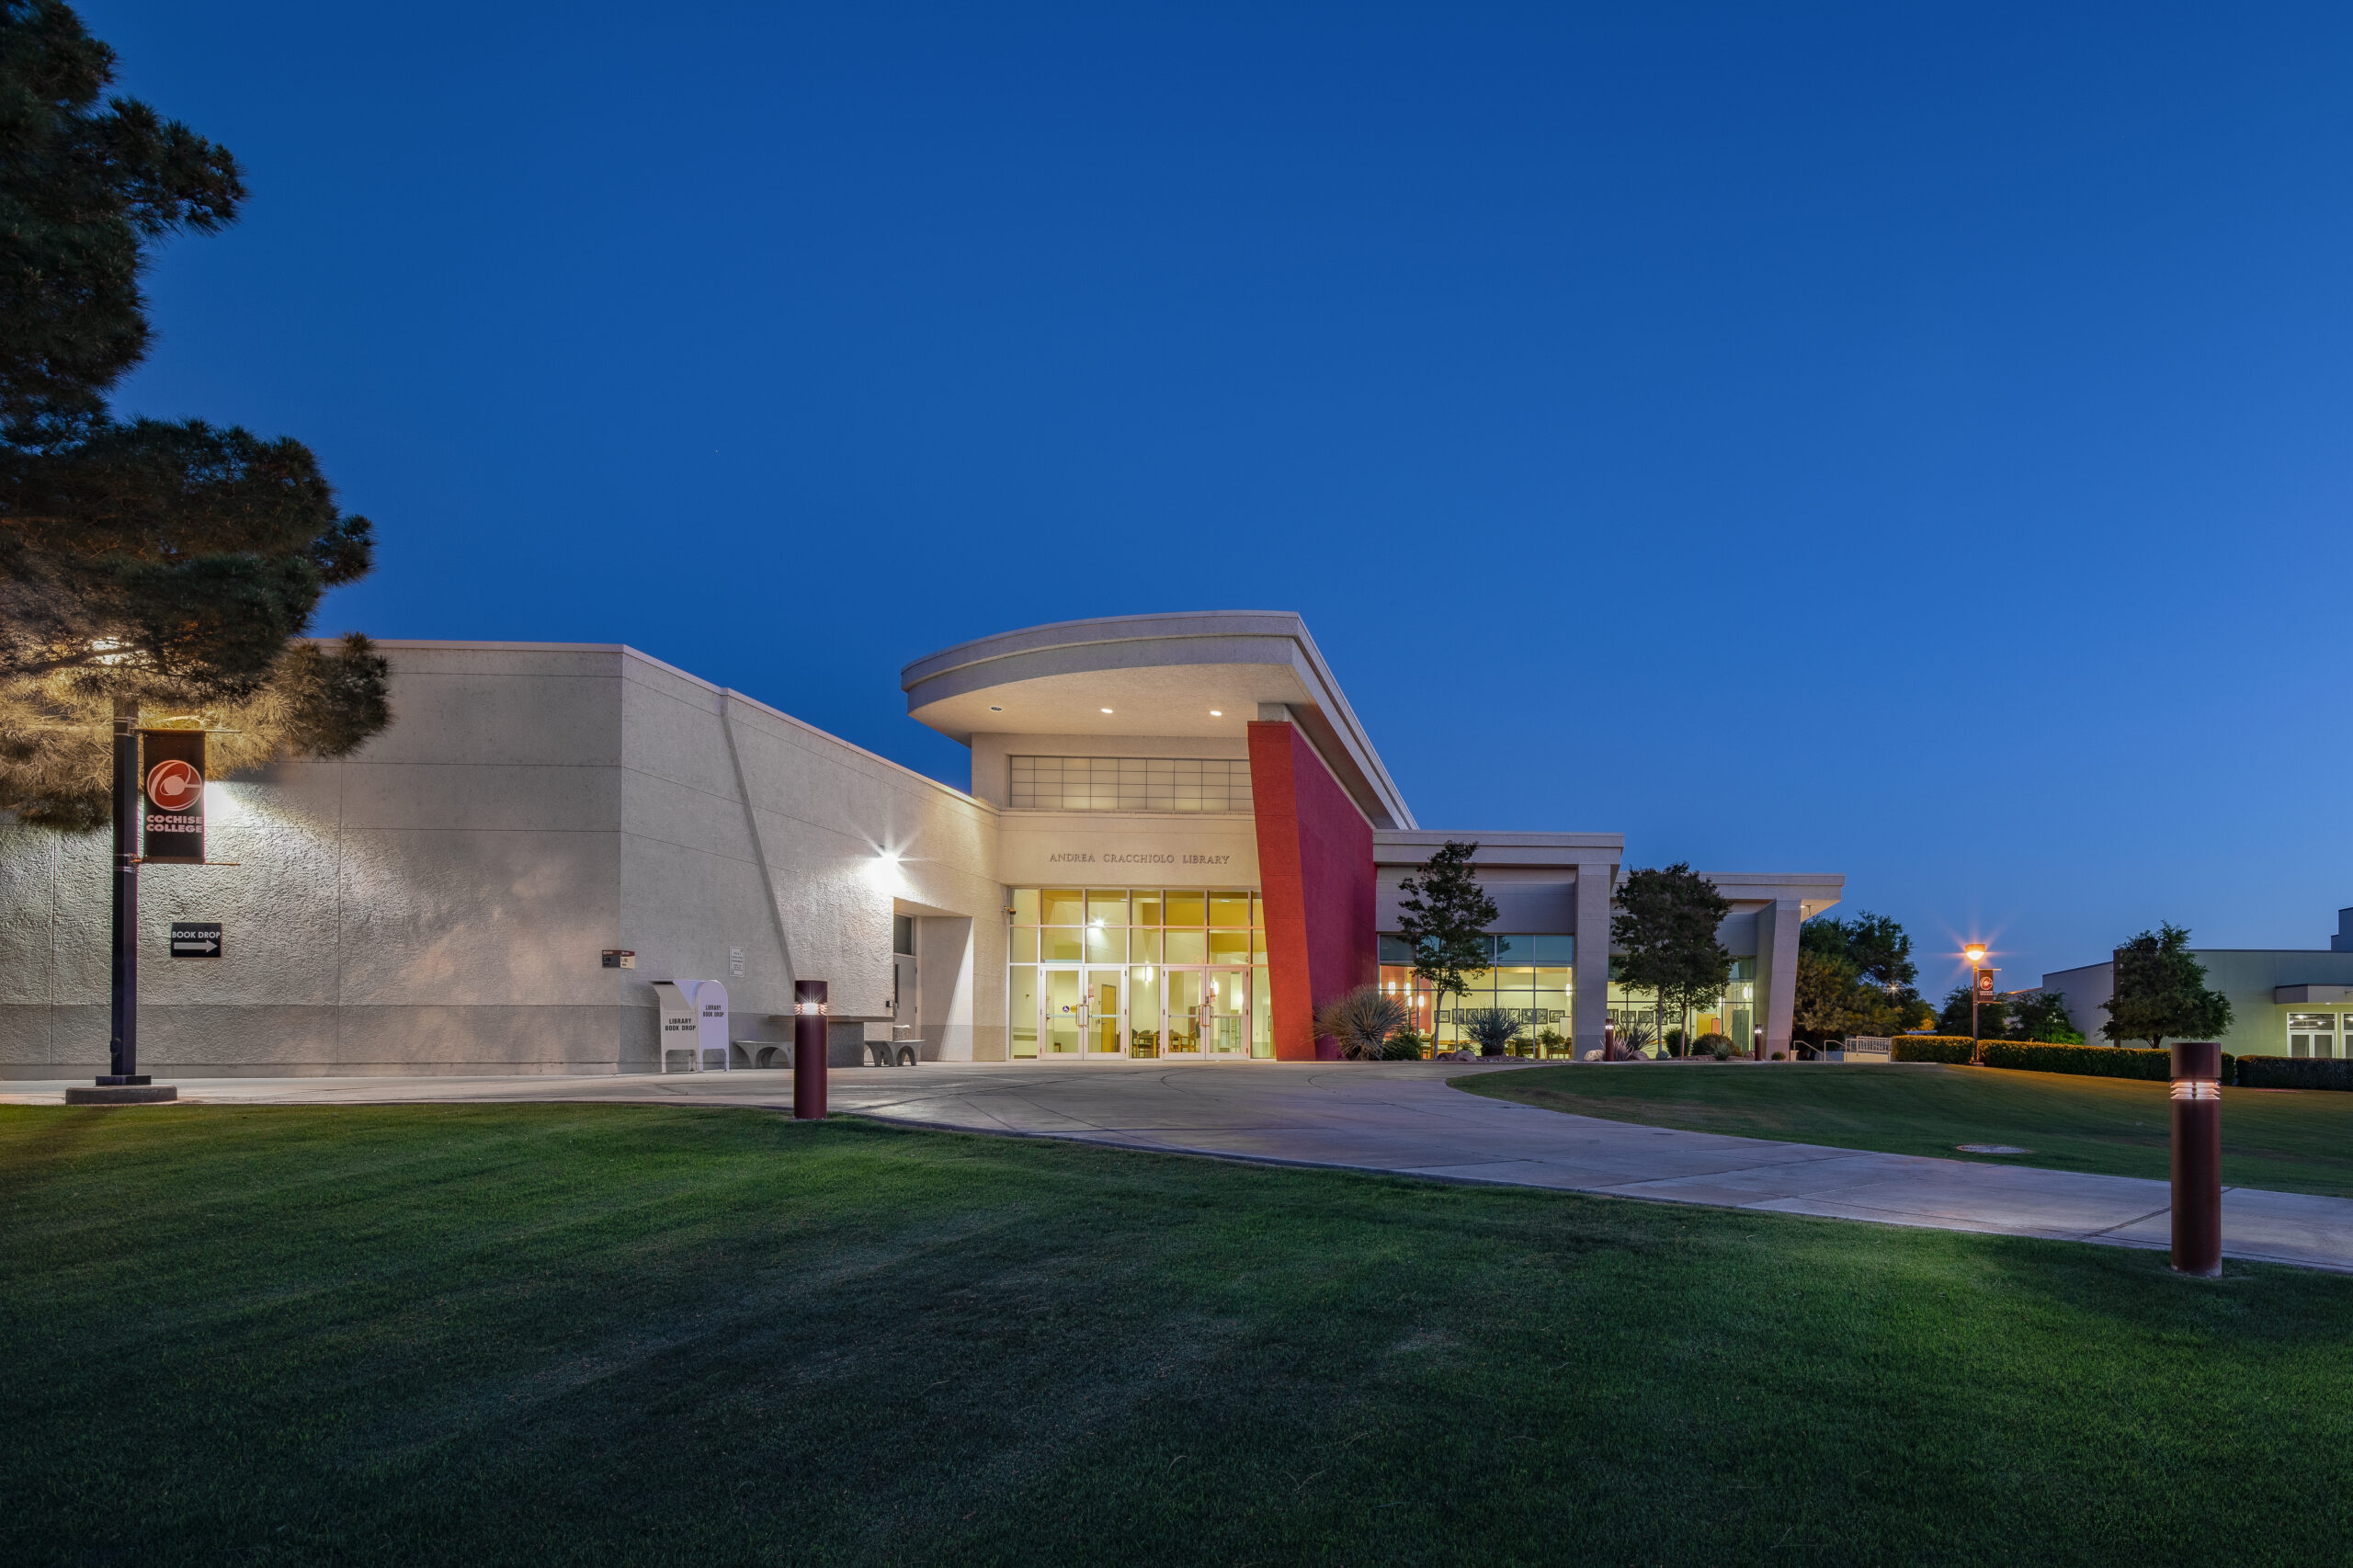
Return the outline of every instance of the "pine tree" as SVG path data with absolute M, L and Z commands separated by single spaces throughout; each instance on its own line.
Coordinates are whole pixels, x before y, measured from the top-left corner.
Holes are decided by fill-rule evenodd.
M 144 355 L 150 335 L 140 277 L 159 244 L 177 233 L 209 233 L 233 221 L 246 190 L 231 153 L 133 99 L 102 98 L 116 58 L 60 0 L 0 0 L 0 807 L 30 823 L 86 832 L 108 821 L 112 719 L 133 715 L 143 727 L 214 729 L 211 771 L 232 773 L 290 753 L 343 756 L 388 723 L 384 662 L 357 633 L 325 647 L 303 640 L 324 591 L 366 574 L 373 556 L 368 519 L 341 514 L 312 453 L 299 442 L 195 421 L 115 420 L 106 395 Z

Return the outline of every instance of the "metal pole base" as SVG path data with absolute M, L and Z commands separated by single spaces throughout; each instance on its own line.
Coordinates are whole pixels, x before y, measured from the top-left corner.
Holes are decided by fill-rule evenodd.
M 122 1086 L 147 1085 L 152 1083 L 152 1075 L 142 1074 L 99 1075 L 94 1081 L 97 1086 Z

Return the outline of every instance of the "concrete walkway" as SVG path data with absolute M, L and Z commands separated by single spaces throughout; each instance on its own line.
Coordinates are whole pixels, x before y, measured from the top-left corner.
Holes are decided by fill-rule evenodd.
M 2168 1245 L 2168 1187 L 2159 1181 L 1871 1153 L 1645 1127 L 1523 1107 L 1449 1088 L 1446 1079 L 1511 1067 L 1453 1063 L 1181 1065 L 1121 1062 L 1070 1065 L 929 1063 L 914 1069 L 835 1069 L 829 1083 L 832 1109 L 934 1128 L 1052 1137 L 1121 1147 L 1390 1173 L 1938 1228 L 2158 1248 Z M 442 1078 L 418 1077 L 178 1080 L 184 1102 L 313 1104 L 566 1101 L 790 1107 L 790 1074 L 772 1071 L 660 1076 Z M 2353 1272 L 2353 1200 L 2234 1187 L 2223 1195 L 2226 1255 Z M 0 1102 L 59 1103 L 63 1084 L 11 1084 Z

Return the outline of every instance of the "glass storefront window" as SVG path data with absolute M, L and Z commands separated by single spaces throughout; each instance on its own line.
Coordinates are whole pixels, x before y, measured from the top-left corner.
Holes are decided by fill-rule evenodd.
M 1010 1021 L 1009 1053 L 1014 1059 L 1032 1059 L 1038 1055 L 1038 1009 L 1037 970 L 1031 965 L 1014 965 L 1010 970 L 1008 988 Z
M 1497 1006 L 1514 1012 L 1524 1028 L 1512 1049 L 1518 1053 L 1568 1057 L 1574 1054 L 1574 937 L 1567 934 L 1500 934 L 1489 938 L 1488 949 L 1496 967 L 1465 973 L 1469 992 L 1461 996 L 1437 994 L 1414 977 L 1412 947 L 1393 934 L 1380 936 L 1380 985 L 1406 1004 L 1413 1025 L 1434 1039 L 1438 1051 L 1465 1049 L 1470 1043 L 1460 1024 L 1460 1013 Z M 1545 1031 L 1552 1031 L 1557 1040 L 1539 1040 Z
M 2289 1054 L 2295 1058 L 2330 1058 L 2335 1056 L 2336 1016 L 2331 1013 L 2290 1013 L 2287 1015 Z
M 1249 892 L 1228 890 L 1012 889 L 1008 962 L 1011 1052 L 1024 1059 L 1122 1053 L 1134 1057 L 1237 1058 L 1273 1055 L 1261 902 Z

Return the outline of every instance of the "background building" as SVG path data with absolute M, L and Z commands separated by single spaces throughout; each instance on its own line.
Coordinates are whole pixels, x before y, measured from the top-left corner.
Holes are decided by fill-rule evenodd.
M 2207 971 L 2207 985 L 2230 1000 L 2234 1020 L 2220 1042 L 2227 1053 L 2325 1058 L 2353 1054 L 2353 907 L 2339 911 L 2339 927 L 2326 949 L 2190 949 Z M 2113 960 L 2044 974 L 2041 989 L 2063 994 L 2076 1027 L 2095 1044 L 2105 1040 L 2098 1032 L 2109 1017 L 2102 1006 L 2113 996 Z
M 1355 984 L 1399 979 L 1392 943 L 1397 882 L 1449 837 L 1478 839 L 1480 874 L 1501 908 L 1477 996 L 1597 1050 L 1606 1016 L 1608 897 L 1623 855 L 1618 835 L 1438 831 L 1417 825 L 1297 615 L 1216 612 L 1063 623 L 1007 633 L 932 654 L 902 672 L 910 715 L 972 747 L 971 789 L 954 790 L 630 649 L 611 646 L 390 642 L 395 722 L 354 756 L 210 786 L 215 867 L 150 869 L 142 881 L 142 1067 L 182 1074 L 652 1071 L 657 1037 L 654 979 L 718 979 L 729 989 L 737 1065 L 777 1063 L 795 978 L 830 982 L 836 1062 L 880 1043 L 929 1059 L 1313 1058 L 1313 1007 Z M 55 1078 L 102 1070 L 108 1038 L 108 842 L 11 824 L 0 828 L 0 1074 Z M 1770 1047 L 1786 1048 L 1799 923 L 1839 898 L 1838 876 L 1715 876 L 1734 907 L 1722 936 L 1742 966 L 1716 1015 L 1729 1033 L 1762 1026 Z M 170 923 L 220 921 L 222 957 L 165 957 Z

